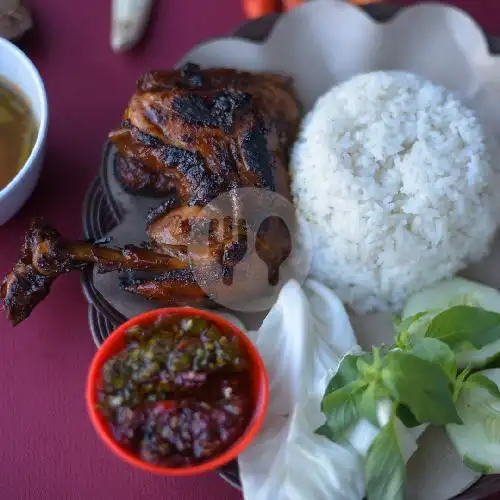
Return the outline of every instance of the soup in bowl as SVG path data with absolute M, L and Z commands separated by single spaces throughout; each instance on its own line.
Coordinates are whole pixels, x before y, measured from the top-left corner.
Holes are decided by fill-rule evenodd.
M 38 181 L 42 166 L 48 121 L 48 109 L 46 92 L 40 75 L 35 66 L 25 54 L 11 42 L 0 38 L 0 225 L 5 223 L 15 215 L 30 197 Z
M 0 189 L 4 188 L 11 182 L 27 161 L 33 149 L 38 133 L 38 123 L 30 106 L 29 101 L 22 91 L 5 79 L 0 78 Z

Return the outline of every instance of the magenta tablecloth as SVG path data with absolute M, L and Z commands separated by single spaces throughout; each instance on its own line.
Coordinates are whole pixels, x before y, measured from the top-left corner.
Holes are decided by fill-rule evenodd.
M 134 471 L 110 454 L 96 437 L 86 416 L 83 396 L 86 371 L 95 349 L 87 325 L 87 305 L 80 289 L 78 273 L 74 273 L 57 281 L 49 299 L 35 311 L 31 319 L 14 330 L 0 316 L 0 500 L 161 500 L 237 500 L 241 495 L 213 474 L 193 479 L 165 479 Z M 243 18 L 239 0 L 164 0 L 159 3 L 154 23 L 146 40 L 135 52 L 124 55 L 114 55 L 109 48 L 109 0 L 62 1 L 58 0 L 28 0 L 35 10 L 37 29 L 25 42 L 26 50 L 38 66 L 46 84 L 50 103 L 50 126 L 45 170 L 34 196 L 15 220 L 0 229 L 0 274 L 4 273 L 17 257 L 22 235 L 31 217 L 42 214 L 55 223 L 64 234 L 81 237 L 81 208 L 84 194 L 99 165 L 101 147 L 108 131 L 117 124 L 139 74 L 149 68 L 169 67 L 191 46 L 207 37 L 229 33 Z M 495 1 L 465 0 L 461 3 L 493 33 L 500 33 L 500 4 Z

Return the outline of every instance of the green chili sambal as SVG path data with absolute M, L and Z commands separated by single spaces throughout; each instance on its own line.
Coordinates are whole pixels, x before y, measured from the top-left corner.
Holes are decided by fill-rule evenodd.
M 180 467 L 198 464 L 218 455 L 228 448 L 241 436 L 249 422 L 251 411 L 250 371 L 247 360 L 237 338 L 207 320 L 197 317 L 192 318 L 164 316 L 150 326 L 135 326 L 126 331 L 126 345 L 123 351 L 108 360 L 103 367 L 101 386 L 98 395 L 99 410 L 108 419 L 114 437 L 118 443 L 147 462 L 170 467 Z

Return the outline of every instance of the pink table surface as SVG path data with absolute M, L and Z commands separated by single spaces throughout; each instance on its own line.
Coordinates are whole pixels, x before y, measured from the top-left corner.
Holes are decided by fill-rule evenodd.
M 235 500 L 242 497 L 213 473 L 193 479 L 167 479 L 136 472 L 111 455 L 97 439 L 86 416 L 83 395 L 87 367 L 95 350 L 87 324 L 87 305 L 81 291 L 78 274 L 74 273 L 57 281 L 50 296 L 34 313 L 31 318 L 14 331 L 1 315 L 0 323 L 0 500 L 112 500 L 116 499 Z M 52 0 L 27 0 L 35 11 L 37 27 L 23 45 L 38 67 L 45 81 L 49 97 L 51 114 L 45 170 L 33 197 L 15 219 L 0 229 L 0 272 L 4 274 L 17 257 L 22 236 L 31 217 L 43 214 L 66 235 L 81 237 L 81 208 L 85 192 L 98 167 L 102 145 L 108 131 L 117 124 L 139 74 L 146 69 L 169 67 L 191 46 L 207 37 L 227 34 L 244 19 L 239 0 L 166 0 L 159 2 L 154 22 L 147 38 L 136 51 L 125 55 L 114 55 L 109 48 L 109 1 L 87 0 L 83 2 Z M 500 4 L 493 0 L 463 0 L 460 4 L 469 11 L 492 33 L 500 33 Z

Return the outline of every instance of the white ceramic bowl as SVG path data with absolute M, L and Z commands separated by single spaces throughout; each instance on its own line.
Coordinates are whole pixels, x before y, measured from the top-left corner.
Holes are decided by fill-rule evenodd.
M 0 225 L 4 224 L 19 211 L 31 195 L 38 181 L 42 167 L 48 124 L 48 107 L 46 91 L 39 72 L 27 56 L 13 44 L 5 39 L 0 38 L 0 78 L 4 78 L 20 88 L 28 100 L 32 110 L 39 124 L 38 136 L 32 152 L 25 164 L 11 182 L 4 188 L 0 190 Z

